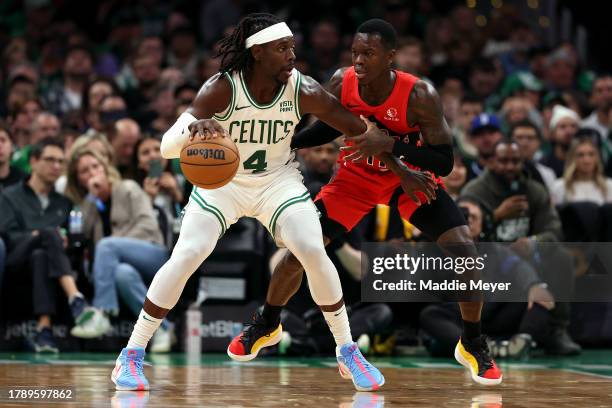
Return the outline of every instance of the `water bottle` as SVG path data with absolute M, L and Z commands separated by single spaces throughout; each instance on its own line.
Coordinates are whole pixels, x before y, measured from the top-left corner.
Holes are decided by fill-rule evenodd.
M 202 315 L 200 309 L 193 303 L 186 312 L 186 324 L 185 347 L 186 353 L 190 356 L 199 356 L 201 353 L 201 327 Z
M 202 347 L 201 342 L 201 333 L 202 315 L 200 306 L 205 300 L 207 296 L 202 278 L 201 278 L 197 297 L 196 301 L 191 304 L 186 312 L 185 318 L 186 322 L 185 346 L 185 350 L 191 360 L 195 358 L 198 359 L 201 354 Z
M 70 242 L 73 247 L 79 248 L 82 246 L 83 236 L 83 216 L 82 212 L 78 206 L 75 206 L 70 212 L 69 220 L 69 224 Z

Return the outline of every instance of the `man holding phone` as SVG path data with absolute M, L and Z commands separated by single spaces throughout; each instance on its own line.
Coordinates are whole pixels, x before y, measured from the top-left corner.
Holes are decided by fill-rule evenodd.
M 562 236 L 560 220 L 556 211 L 550 204 L 549 194 L 545 187 L 533 180 L 525 178 L 523 174 L 523 162 L 520 155 L 519 147 L 515 142 L 501 141 L 496 144 L 489 167 L 478 177 L 467 184 L 462 191 L 462 195 L 474 197 L 492 214 L 494 223 L 497 240 L 503 242 L 512 242 L 515 250 L 523 255 L 529 255 L 533 249 L 535 242 L 553 242 L 561 240 Z

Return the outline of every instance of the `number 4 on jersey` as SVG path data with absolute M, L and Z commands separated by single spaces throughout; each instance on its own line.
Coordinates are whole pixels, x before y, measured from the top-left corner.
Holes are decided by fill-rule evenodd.
M 243 162 L 243 166 L 245 170 L 253 170 L 253 173 L 257 173 L 265 171 L 267 166 L 266 157 L 266 150 L 258 150 L 253 153 L 248 159 Z

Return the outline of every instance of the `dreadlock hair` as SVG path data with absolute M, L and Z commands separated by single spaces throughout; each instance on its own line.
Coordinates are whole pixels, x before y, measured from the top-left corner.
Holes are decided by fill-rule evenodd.
M 230 35 L 223 38 L 219 43 L 219 50 L 215 57 L 221 57 L 221 61 L 220 72 L 227 73 L 234 71 L 248 70 L 252 67 L 254 60 L 249 49 L 246 48 L 246 39 L 250 36 L 268 27 L 281 22 L 282 21 L 272 14 L 262 13 L 253 13 L 244 17 Z

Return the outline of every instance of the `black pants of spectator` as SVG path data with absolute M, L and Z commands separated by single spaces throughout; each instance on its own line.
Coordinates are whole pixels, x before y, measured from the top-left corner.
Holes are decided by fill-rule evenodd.
M 282 322 L 284 330 L 290 333 L 292 338 L 292 345 L 289 350 L 289 354 L 299 354 L 303 355 L 317 353 L 329 353 L 335 350 L 335 342 L 332 336 L 320 310 L 316 308 L 308 311 L 302 317 L 287 311 L 283 311 Z M 360 304 L 353 307 L 347 307 L 352 337 L 356 340 L 363 334 L 373 335 L 386 333 L 389 329 L 393 319 L 393 315 L 389 306 L 383 303 L 374 304 Z
M 14 244 L 7 256 L 6 274 L 17 279 L 23 278 L 25 276 L 30 278 L 32 282 L 33 313 L 37 316 L 44 315 L 54 315 L 56 310 L 56 303 L 57 283 L 59 278 L 66 275 L 73 275 L 69 259 L 66 254 L 61 236 L 55 229 L 42 229 L 37 236 L 30 236 Z
M 539 254 L 538 259 L 533 259 L 529 260 L 532 265 L 548 285 L 550 291 L 555 298 L 555 307 L 550 313 L 550 325 L 557 328 L 568 329 L 571 311 L 571 304 L 568 302 L 572 297 L 574 291 L 575 281 L 574 259 L 569 251 L 563 248 L 561 244 L 557 245 L 552 243 L 543 243 L 538 245 L 538 250 Z
M 509 303 L 493 302 L 484 304 L 481 317 L 483 332 L 494 338 L 507 338 L 517 333 L 528 333 L 539 343 L 545 339 L 550 329 L 551 313 L 541 306 L 536 304 L 531 310 L 527 310 L 526 303 Z M 436 303 L 426 307 L 420 314 L 420 325 L 424 335 L 426 347 L 433 356 L 452 356 L 458 340 L 462 332 L 462 321 L 459 307 L 457 303 Z

